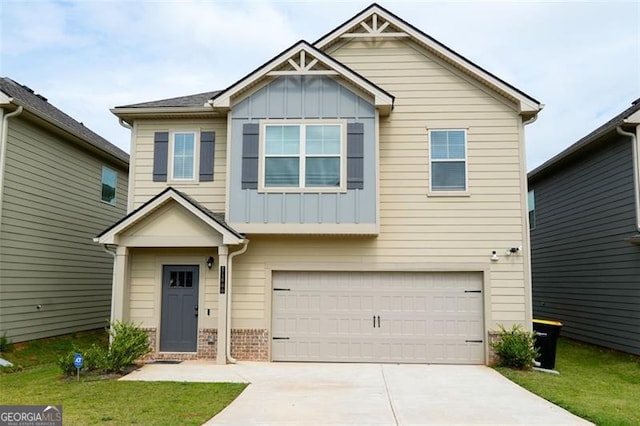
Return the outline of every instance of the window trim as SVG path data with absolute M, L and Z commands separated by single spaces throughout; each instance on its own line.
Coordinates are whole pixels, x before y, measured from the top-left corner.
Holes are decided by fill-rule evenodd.
M 259 131 L 258 192 L 267 193 L 343 193 L 347 192 L 347 119 L 266 119 L 259 122 Z M 305 131 L 307 125 L 340 125 L 340 154 L 338 158 L 340 159 L 340 185 L 333 187 L 311 187 L 301 186 L 305 176 L 306 158 L 331 157 L 322 155 L 307 155 L 305 150 L 306 146 Z M 270 187 L 265 185 L 265 174 L 266 170 L 265 161 L 267 157 L 265 151 L 266 139 L 266 128 L 271 125 L 277 126 L 282 125 L 300 126 L 301 148 L 298 156 L 299 160 L 299 169 L 300 175 L 299 186 L 295 187 Z
M 174 183 L 199 183 L 199 162 L 200 140 L 200 131 L 191 129 L 179 130 L 173 130 L 169 131 L 168 156 L 168 172 L 167 181 Z M 194 137 L 193 170 L 193 178 L 178 178 L 174 177 L 174 164 L 175 142 L 175 136 L 178 134 L 192 134 Z
M 536 219 L 535 196 L 535 189 L 532 189 L 527 192 L 527 212 L 528 212 L 527 216 L 528 226 L 529 230 L 536 230 Z M 532 198 L 533 202 L 533 207 L 532 209 L 529 202 Z M 531 221 L 531 216 L 533 216 L 533 221 Z
M 428 141 L 427 141 L 429 156 L 429 163 L 428 167 L 429 171 L 429 181 L 428 196 L 470 196 L 468 176 L 468 128 L 435 128 L 428 130 Z M 457 159 L 453 160 L 445 159 L 432 159 L 432 145 L 431 138 L 432 132 L 454 132 L 462 131 L 464 135 L 464 160 Z M 438 162 L 458 162 L 463 161 L 465 174 L 464 179 L 465 188 L 460 190 L 441 190 L 433 189 L 433 161 Z
M 110 205 L 115 206 L 117 203 L 117 194 L 118 176 L 118 172 L 115 170 L 111 168 L 106 166 L 102 166 L 101 171 L 101 202 Z M 103 195 L 104 195 L 102 191 L 104 183 L 104 174 L 105 170 L 112 172 L 115 176 L 114 196 L 112 202 L 104 200 Z

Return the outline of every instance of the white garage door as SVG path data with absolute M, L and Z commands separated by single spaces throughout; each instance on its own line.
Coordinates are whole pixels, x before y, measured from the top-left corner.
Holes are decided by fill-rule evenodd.
M 484 364 L 484 359 L 482 274 L 478 273 L 371 272 L 273 272 L 273 293 L 272 352 L 274 361 L 378 362 Z

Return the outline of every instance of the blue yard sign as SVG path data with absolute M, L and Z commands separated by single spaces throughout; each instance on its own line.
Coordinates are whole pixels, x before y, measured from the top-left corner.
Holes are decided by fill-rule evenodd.
M 83 364 L 83 355 L 80 353 L 75 353 L 74 356 L 74 366 L 79 369 L 80 368 L 82 368 Z
M 82 368 L 83 364 L 83 355 L 80 353 L 75 353 L 73 359 L 74 357 L 74 366 L 76 367 L 77 371 L 77 379 L 79 382 L 80 376 L 80 369 Z

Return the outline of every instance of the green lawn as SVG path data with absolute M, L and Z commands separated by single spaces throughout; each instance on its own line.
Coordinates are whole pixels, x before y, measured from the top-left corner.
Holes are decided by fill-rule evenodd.
M 533 371 L 524 372 L 498 367 L 500 373 L 532 392 L 556 404 L 581 417 L 600 425 L 640 425 L 640 358 L 630 355 L 562 338 L 558 342 L 556 368 L 561 375 L 555 375 Z
M 6 405 L 63 405 L 63 424 L 77 425 L 100 424 L 133 424 L 150 425 L 201 424 L 215 415 L 236 398 L 246 388 L 245 384 L 213 383 L 142 382 L 122 382 L 97 376 L 81 376 L 80 383 L 74 379 L 62 378 L 55 361 L 59 355 L 76 347 L 85 348 L 94 343 L 106 345 L 107 340 L 105 331 L 82 333 L 15 345 L 10 352 L 3 353 L 2 357 L 9 360 L 20 367 L 11 372 L 4 371 L 0 376 L 0 403 Z

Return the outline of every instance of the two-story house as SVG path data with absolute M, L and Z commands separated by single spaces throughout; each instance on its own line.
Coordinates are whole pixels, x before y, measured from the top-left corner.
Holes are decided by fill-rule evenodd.
M 563 324 L 562 334 L 575 339 L 640 355 L 640 157 L 638 146 L 640 135 L 640 98 L 626 109 L 538 167 L 528 174 L 531 224 L 533 313 L 538 318 L 560 320 Z
M 530 329 L 531 314 L 525 166 L 524 127 L 542 109 L 539 102 L 460 55 L 375 3 L 313 43 L 300 41 L 223 90 L 114 108 L 112 112 L 132 129 L 129 215 L 95 239 L 116 252 L 114 315 L 141 324 L 149 333 L 156 358 L 216 357 L 221 364 L 235 359 L 272 361 L 409 362 L 485 364 L 489 359 L 488 338 L 498 324 L 521 324 Z
M 94 235 L 126 214 L 129 155 L 53 105 L 43 96 L 9 78 L 0 78 L 0 334 L 16 342 L 105 327 L 109 318 L 112 296 L 113 257 L 91 241 Z

